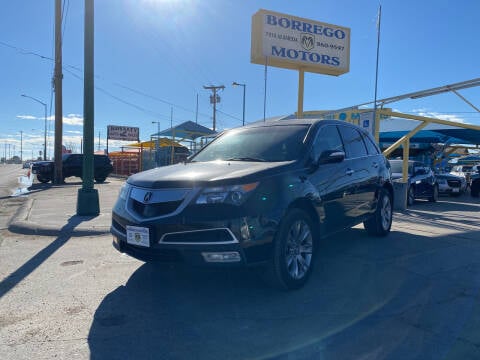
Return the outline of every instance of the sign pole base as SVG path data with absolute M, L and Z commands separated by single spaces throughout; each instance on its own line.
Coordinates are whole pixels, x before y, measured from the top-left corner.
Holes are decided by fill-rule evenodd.
M 97 189 L 79 189 L 77 197 L 77 215 L 82 216 L 98 216 L 100 212 L 99 207 L 99 198 Z

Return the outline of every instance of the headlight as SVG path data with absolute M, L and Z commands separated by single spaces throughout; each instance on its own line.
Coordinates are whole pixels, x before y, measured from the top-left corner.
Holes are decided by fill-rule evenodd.
M 119 198 L 125 201 L 127 200 L 129 191 L 131 187 L 128 183 L 125 182 L 122 186 L 119 193 Z
M 239 185 L 217 187 L 213 187 L 204 189 L 197 199 L 196 204 L 214 204 L 223 203 L 237 205 L 241 205 L 246 199 L 251 192 L 256 189 L 259 183 L 256 182 L 254 183 Z

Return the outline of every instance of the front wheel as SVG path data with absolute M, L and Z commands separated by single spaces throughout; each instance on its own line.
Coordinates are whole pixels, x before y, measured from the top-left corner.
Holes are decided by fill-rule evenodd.
M 414 204 L 415 198 L 414 190 L 413 186 L 411 186 L 408 188 L 407 197 L 407 204 L 408 206 L 412 206 Z
M 105 182 L 106 178 L 104 177 L 95 177 L 95 181 L 98 183 L 102 183 Z
M 305 284 L 312 271 L 315 246 L 314 243 L 314 229 L 312 221 L 310 217 L 305 211 L 298 209 L 293 209 L 287 213 L 281 223 L 274 241 L 273 255 L 268 266 L 267 273 L 267 279 L 275 286 L 281 289 L 286 290 L 298 289 Z
M 436 202 L 438 200 L 439 194 L 438 185 L 434 185 L 433 188 L 432 196 L 429 197 L 429 201 L 432 202 Z
M 474 197 L 479 197 L 480 193 L 480 180 L 476 180 L 474 181 L 473 181 L 471 186 L 470 188 L 471 196 Z
M 385 236 L 389 234 L 391 228 L 393 216 L 393 210 L 392 195 L 385 189 L 383 188 L 379 190 L 378 196 L 377 205 L 374 215 L 369 219 L 364 222 L 364 227 L 368 234 L 375 236 Z

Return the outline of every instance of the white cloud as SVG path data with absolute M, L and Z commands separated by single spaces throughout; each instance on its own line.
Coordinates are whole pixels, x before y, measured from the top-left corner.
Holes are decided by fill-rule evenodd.
M 79 114 L 69 114 L 63 117 L 63 124 L 75 126 L 83 126 L 83 116 Z M 47 120 L 51 121 L 55 121 L 55 115 L 54 115 L 47 117 Z
M 27 120 L 34 120 L 38 119 L 37 117 L 30 115 L 17 115 L 16 117 L 20 119 Z
M 465 123 L 464 119 L 456 115 L 450 114 L 445 114 L 434 112 L 420 112 L 420 110 L 417 114 L 421 116 L 435 118 L 443 120 L 461 123 Z
M 70 131 L 65 131 L 65 133 L 74 134 L 83 134 L 83 133 L 82 131 L 72 130 Z

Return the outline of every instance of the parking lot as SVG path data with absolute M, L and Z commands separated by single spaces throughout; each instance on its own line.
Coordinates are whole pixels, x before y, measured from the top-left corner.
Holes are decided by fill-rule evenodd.
M 97 235 L 84 236 L 72 230 L 81 229 L 81 224 L 71 224 L 71 235 L 29 235 L 4 231 L 0 248 L 0 350 L 4 359 L 90 358 L 97 359 L 153 358 L 158 359 L 265 359 L 313 359 L 476 359 L 480 357 L 479 315 L 480 257 L 480 200 L 464 195 L 457 198 L 441 197 L 439 202 L 418 201 L 406 211 L 395 213 L 391 235 L 385 238 L 369 237 L 360 225 L 323 241 L 312 279 L 303 289 L 291 292 L 280 292 L 264 285 L 255 269 L 222 271 L 195 269 L 166 265 L 148 265 L 113 250 L 111 236 L 99 230 Z M 80 184 L 72 183 L 59 188 L 51 187 L 30 195 L 36 204 L 59 195 L 74 197 Z M 112 180 L 98 187 L 104 213 L 116 196 L 121 180 Z M 30 215 L 42 219 L 33 209 Z

